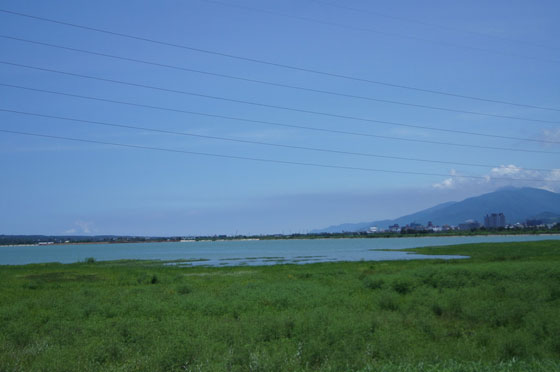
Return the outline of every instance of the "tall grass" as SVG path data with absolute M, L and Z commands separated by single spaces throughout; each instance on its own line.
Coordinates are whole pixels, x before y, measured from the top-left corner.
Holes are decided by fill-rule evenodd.
M 560 241 L 491 244 L 417 249 L 421 253 L 470 255 L 469 260 L 331 263 L 232 268 L 183 268 L 164 266 L 155 262 L 86 262 L 67 265 L 53 264 L 0 267 L 0 371 L 198 371 L 444 371 L 552 371 L 560 369 Z

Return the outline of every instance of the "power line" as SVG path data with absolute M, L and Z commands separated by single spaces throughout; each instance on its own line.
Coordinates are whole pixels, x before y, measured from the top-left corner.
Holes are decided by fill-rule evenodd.
M 543 143 L 560 143 L 558 142 L 552 142 L 545 140 L 532 139 L 506 136 L 467 131 L 439 128 L 422 125 L 418 125 L 366 118 L 337 114 L 328 113 L 317 111 L 301 109 L 290 107 L 229 98 L 179 90 L 123 81 L 92 76 L 51 69 L 44 68 L 20 64 L 2 61 L 0 63 L 3 64 L 48 72 L 112 83 L 161 91 L 198 97 L 223 101 L 254 106 L 315 115 L 370 123 L 377 123 L 395 126 L 436 131 L 441 132 L 471 135 L 477 136 L 525 141 Z M 547 121 L 543 122 L 554 124 L 560 124 L 559 122 Z
M 319 0 L 309 0 L 311 1 L 320 4 L 326 5 L 334 8 L 343 9 L 363 14 L 370 14 L 375 16 L 413 23 L 435 28 L 456 32 L 464 33 L 507 41 L 507 42 L 523 44 L 530 46 L 554 50 L 559 50 L 559 48 L 553 46 L 530 42 L 528 41 L 510 38 L 497 35 L 493 35 L 475 31 L 462 29 L 444 25 L 427 22 L 421 20 L 398 16 L 388 14 L 370 10 L 368 9 L 352 7 L 335 3 Z
M 159 151 L 163 152 L 178 153 L 211 157 L 253 161 L 260 162 L 302 166 L 324 168 L 341 169 L 361 171 L 400 174 L 429 176 L 476 179 L 481 179 L 488 180 L 487 176 L 455 175 L 421 172 L 403 171 L 358 167 L 342 166 L 327 164 L 310 163 L 260 158 L 201 152 L 155 147 L 149 146 L 125 144 L 119 143 L 60 136 L 41 134 L 29 132 L 16 131 L 0 129 L 0 132 L 14 134 L 55 139 L 115 146 L 138 149 Z M 490 177 L 495 180 L 508 180 L 527 181 L 532 182 L 536 181 L 545 182 L 560 182 L 559 180 L 536 179 L 511 178 L 495 177 Z
M 247 82 L 298 90 L 356 99 L 413 107 L 418 108 L 435 110 L 459 113 L 482 116 L 523 121 L 551 123 L 545 120 L 503 115 L 486 113 L 435 106 L 383 99 L 318 89 L 273 82 L 230 75 L 228 74 L 217 73 L 196 69 L 154 62 L 138 59 L 113 55 L 104 53 L 100 53 L 87 50 L 57 45 L 49 43 L 40 42 L 3 35 L 0 34 L 0 38 L 8 39 L 33 44 L 55 48 L 99 56 L 132 62 L 150 65 L 183 71 L 224 78 Z M 13 63 L 3 62 L 1 63 L 10 64 L 22 67 L 30 67 Z
M 382 158 L 400 160 L 423 162 L 431 163 L 457 165 L 478 167 L 487 168 L 497 168 L 501 166 L 497 165 L 479 164 L 473 163 L 455 162 L 440 160 L 434 160 L 418 158 L 393 156 L 367 153 L 346 151 L 329 149 L 272 143 L 268 142 L 239 139 L 227 137 L 205 135 L 145 127 L 136 126 L 128 124 L 114 123 L 50 115 L 0 108 L 0 111 L 10 113 L 53 119 L 76 122 L 83 124 L 89 124 L 121 128 L 141 130 L 167 134 L 201 138 L 216 140 L 251 144 L 311 151 L 358 156 Z M 526 168 L 524 167 L 519 169 L 536 171 L 549 172 L 555 171 L 552 169 Z
M 97 101 L 143 108 L 195 115 L 231 120 L 240 121 L 249 123 L 270 125 L 324 132 L 376 138 L 422 143 L 453 146 L 471 148 L 521 152 L 555 154 L 560 154 L 560 152 L 541 150 L 534 150 L 515 148 L 486 146 L 438 141 L 405 138 L 370 134 L 368 133 L 347 131 L 328 129 L 292 124 L 242 118 L 238 117 L 191 111 L 129 102 L 89 96 L 80 95 L 43 89 L 27 87 L 12 84 L 0 83 L 1 86 L 31 91 L 70 97 Z
M 168 42 L 97 28 L 46 18 L 3 9 L 0 9 L 0 12 L 4 13 L 28 18 L 67 26 L 106 34 L 151 43 L 202 53 L 224 57 L 249 62 L 281 68 L 338 78 L 372 84 L 385 86 L 428 93 L 472 100 L 536 109 L 560 112 L 559 108 L 548 107 L 487 98 L 423 88 L 374 80 L 348 75 L 317 70 L 298 66 L 279 63 L 253 58 L 240 56 L 206 49 L 198 48 L 180 44 Z
M 319 24 L 356 31 L 376 34 L 385 36 L 422 42 L 448 47 L 471 50 L 505 56 L 555 63 L 559 63 L 560 60 L 544 58 L 526 55 L 504 52 L 492 49 L 470 46 L 443 41 L 430 39 L 409 35 L 402 34 L 375 29 L 350 25 L 308 17 L 295 15 L 243 5 L 230 3 L 214 0 L 200 0 L 205 2 L 235 8 L 266 14 Z

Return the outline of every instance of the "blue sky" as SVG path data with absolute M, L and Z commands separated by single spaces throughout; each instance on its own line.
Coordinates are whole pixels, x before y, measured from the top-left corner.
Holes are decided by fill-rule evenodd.
M 478 164 L 486 167 L 434 163 L 283 148 L 94 125 L 0 111 L 0 129 L 195 152 L 339 166 L 440 174 L 433 176 L 312 167 L 154 151 L 19 135 L 0 132 L 0 233 L 177 235 L 302 232 L 334 224 L 392 218 L 443 202 L 491 191 L 503 186 L 528 186 L 560 191 L 560 114 L 555 111 L 466 99 L 313 74 L 74 28 L 0 12 L 0 35 L 202 71 L 352 95 L 503 116 L 529 118 L 532 122 L 398 105 L 271 86 L 121 60 L 0 38 L 1 61 L 187 92 L 336 115 L 535 140 L 529 141 L 450 133 L 271 108 L 124 85 L 0 64 L 0 83 L 172 109 L 401 139 L 346 135 L 117 104 L 0 86 L 0 109 L 277 144 L 377 155 Z M 560 45 L 559 4 L 555 2 L 496 1 L 490 2 L 404 1 L 382 2 L 326 0 L 270 1 L 243 0 L 203 1 L 27 1 L 3 0 L 3 9 L 222 53 L 395 84 L 476 97 L 560 109 Z M 514 151 L 431 144 L 417 140 L 534 151 Z M 454 177 L 463 175 L 482 177 L 473 179 Z

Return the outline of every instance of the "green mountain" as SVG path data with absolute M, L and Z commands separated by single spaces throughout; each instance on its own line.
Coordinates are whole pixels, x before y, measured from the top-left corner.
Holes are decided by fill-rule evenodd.
M 560 216 L 560 194 L 540 189 L 530 188 L 504 188 L 493 192 L 469 198 L 459 202 L 448 202 L 408 215 L 392 220 L 373 221 L 361 223 L 336 225 L 324 229 L 313 231 L 317 233 L 324 232 L 330 233 L 346 231 L 361 231 L 373 226 L 385 228 L 396 223 L 402 226 L 415 222 L 424 225 L 431 221 L 435 225 L 441 225 L 445 224 L 456 225 L 470 219 L 476 220 L 482 223 L 486 214 L 503 212 L 506 218 L 506 223 L 511 224 L 524 221 L 542 216 L 553 218 Z

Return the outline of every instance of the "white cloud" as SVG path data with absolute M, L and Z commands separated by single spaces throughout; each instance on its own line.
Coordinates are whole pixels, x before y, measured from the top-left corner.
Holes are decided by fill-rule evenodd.
M 521 173 L 522 169 L 513 165 L 501 165 L 500 167 L 494 168 L 491 169 L 491 176 L 496 176 L 500 177 L 512 175 L 518 175 Z
M 433 187 L 439 189 L 450 189 L 454 188 L 455 184 L 455 179 L 453 178 L 448 178 L 439 183 L 434 184 Z
M 457 188 L 466 181 L 470 181 L 471 180 L 461 177 L 460 176 L 455 169 L 451 169 L 450 172 L 450 177 L 438 183 L 433 184 L 432 186 L 437 189 L 444 190 L 454 189 Z
M 550 171 L 546 177 L 547 180 L 552 181 L 560 181 L 560 169 L 553 169 L 551 173 Z
M 487 173 L 476 178 L 469 178 L 464 175 L 457 173 L 453 168 L 450 172 L 451 177 L 447 178 L 440 182 L 433 184 L 433 188 L 441 190 L 445 189 L 450 190 L 455 190 L 464 188 L 491 189 L 508 186 L 539 188 L 555 192 L 560 191 L 560 169 L 555 169 L 548 171 L 527 170 L 512 164 L 508 165 L 503 165 L 493 168 Z
M 97 231 L 95 227 L 93 222 L 89 222 L 81 220 L 78 220 L 74 222 L 74 227 L 63 232 L 66 234 L 91 234 Z
M 542 136 L 543 138 L 543 140 L 554 142 L 559 142 L 560 144 L 560 129 L 556 128 L 557 129 L 545 129 Z

